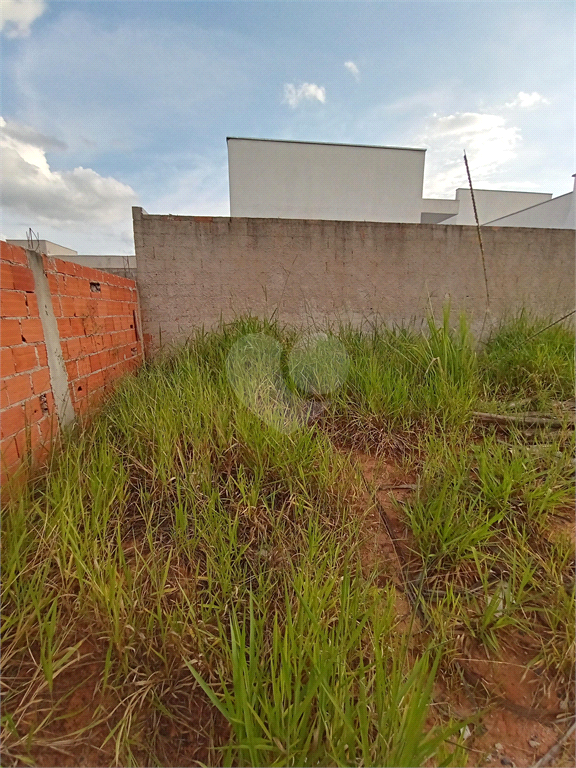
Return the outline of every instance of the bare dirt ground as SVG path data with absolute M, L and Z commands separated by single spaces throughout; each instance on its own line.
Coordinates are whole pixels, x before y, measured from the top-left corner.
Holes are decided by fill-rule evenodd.
M 462 654 L 457 663 L 461 671 L 462 685 L 456 686 L 439 679 L 436 685 L 435 698 L 444 712 L 463 719 L 483 710 L 478 725 L 470 726 L 470 737 L 465 741 L 469 757 L 466 768 L 477 766 L 515 766 L 519 768 L 534 766 L 559 740 L 570 725 L 552 681 L 544 679 L 528 666 L 530 655 L 511 637 L 510 644 L 498 658 L 489 658 L 484 650 L 470 639 L 463 643 Z M 356 451 L 353 456 L 369 487 L 376 491 L 377 505 L 371 504 L 367 494 L 368 511 L 365 518 L 366 538 L 361 550 L 362 561 L 367 571 L 379 564 L 379 583 L 391 580 L 400 593 L 396 603 L 402 626 L 408 619 L 413 608 L 406 594 L 406 581 L 414 575 L 410 556 L 411 534 L 404 522 L 397 501 L 405 500 L 413 491 L 418 478 L 403 471 L 395 462 Z M 576 765 L 574 736 L 563 745 L 554 760 L 545 765 L 569 768 Z M 418 634 L 421 630 L 421 621 L 417 618 L 412 629 Z M 566 524 L 558 524 L 563 533 Z

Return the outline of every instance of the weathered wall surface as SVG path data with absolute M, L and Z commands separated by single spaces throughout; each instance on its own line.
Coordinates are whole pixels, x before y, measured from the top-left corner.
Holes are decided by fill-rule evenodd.
M 0 312 L 0 331 L 2 374 L 0 418 L 2 478 L 7 479 L 27 457 L 42 460 L 58 428 L 101 399 L 119 377 L 137 367 L 142 362 L 142 345 L 137 329 L 138 305 L 134 281 L 58 259 L 46 257 L 2 242 L 0 252 L 2 273 Z
M 301 325 L 311 320 L 349 320 L 356 324 L 380 318 L 390 323 L 421 322 L 430 306 L 436 314 L 449 298 L 454 310 L 470 312 L 477 330 L 482 323 L 485 307 L 485 287 L 476 228 L 466 226 L 239 218 L 222 218 L 149 215 L 137 207 L 133 211 L 139 289 L 145 338 L 153 346 L 184 339 L 194 327 L 215 325 L 221 316 L 226 322 L 247 311 L 267 317 L 275 311 L 280 320 Z M 482 229 L 493 318 L 525 306 L 545 315 L 560 315 L 574 307 L 575 269 L 575 232 L 566 230 L 486 227 Z

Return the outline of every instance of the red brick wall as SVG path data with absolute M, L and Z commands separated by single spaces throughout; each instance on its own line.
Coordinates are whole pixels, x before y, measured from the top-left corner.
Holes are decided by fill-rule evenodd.
M 53 308 L 56 315 L 64 360 L 66 364 L 72 400 L 76 413 L 81 412 L 110 391 L 112 382 L 120 376 L 138 367 L 142 360 L 142 349 L 137 328 L 137 314 L 138 310 L 136 286 L 133 280 L 62 260 L 43 257 L 44 266 L 52 296 Z
M 34 279 L 27 262 L 26 252 L 22 249 L 2 242 L 0 254 L 0 350 L 1 360 L 0 423 L 2 466 L 2 479 L 19 465 L 24 457 L 31 452 L 34 459 L 40 459 L 57 422 L 51 388 L 45 342 L 35 292 Z
M 61 347 L 68 374 L 70 394 L 76 413 L 83 413 L 109 392 L 115 380 L 138 367 L 142 360 L 142 347 L 137 326 L 138 308 L 135 281 L 98 270 L 43 256 L 43 261 L 52 297 L 52 303 L 58 326 Z M 35 294 L 34 278 L 28 266 L 25 250 L 0 242 L 1 283 L 0 338 L 2 375 L 0 418 L 3 481 L 13 473 L 31 451 L 34 460 L 42 460 L 58 423 L 51 389 L 45 342 Z

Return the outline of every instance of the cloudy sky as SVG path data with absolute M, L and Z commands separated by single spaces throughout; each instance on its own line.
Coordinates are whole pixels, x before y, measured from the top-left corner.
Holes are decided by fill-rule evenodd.
M 571 190 L 574 168 L 574 5 L 572 0 L 500 0 L 305 2 L 150 0 L 2 0 L 3 103 L 0 124 L 3 164 L 3 205 L 2 238 L 24 238 L 29 226 L 44 238 L 86 253 L 132 254 L 131 205 L 140 205 L 151 213 L 229 216 L 226 136 L 239 136 L 382 145 L 427 147 L 424 196 L 453 197 L 456 187 L 467 185 L 461 150 L 466 149 L 476 187 L 492 189 L 512 189 L 563 194 Z

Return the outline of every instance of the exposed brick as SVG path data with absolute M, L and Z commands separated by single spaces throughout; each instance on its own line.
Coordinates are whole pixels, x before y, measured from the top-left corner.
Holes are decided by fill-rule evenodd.
M 32 343 L 44 340 L 43 327 L 40 319 L 25 319 L 21 321 L 22 335 L 23 340 L 27 343 Z
M 25 428 L 26 422 L 24 408 L 23 404 L 18 404 L 3 411 L 0 415 L 0 434 L 2 438 L 5 438 L 16 434 Z
M 2 378 L 7 377 L 13 375 L 16 371 L 14 361 L 13 352 L 11 348 L 2 348 L 0 351 L 0 374 Z
M 26 301 L 28 308 L 28 313 L 30 317 L 34 318 L 39 317 L 39 312 L 37 299 L 34 294 L 26 294 Z
M 73 317 L 75 313 L 75 300 L 71 297 L 64 296 L 60 296 L 60 304 L 63 317 Z
M 90 280 L 82 277 L 74 277 L 76 278 L 71 278 L 72 284 L 70 287 L 74 292 L 74 296 L 84 297 L 88 298 L 93 295 L 90 286 Z
M 67 371 L 69 381 L 72 381 L 78 378 L 78 370 L 76 360 L 68 360 L 65 364 Z
M 81 338 L 81 348 L 83 354 L 88 355 L 96 351 L 96 346 L 95 341 L 93 336 L 87 336 Z
M 32 389 L 35 394 L 40 394 L 49 391 L 51 387 L 49 368 L 44 368 L 40 370 L 32 372 L 31 376 L 32 384 Z
M 65 318 L 59 317 L 57 320 L 59 334 L 61 339 L 65 339 L 75 335 L 71 329 L 71 322 L 69 318 Z
M 14 289 L 27 292 L 35 292 L 35 284 L 33 274 L 30 268 L 26 266 L 14 265 L 12 268 L 12 272 L 14 285 Z
M 60 293 L 60 288 L 57 275 L 53 273 L 47 273 L 47 279 L 49 287 L 50 293 L 54 295 Z
M 84 317 L 89 314 L 89 304 L 86 299 L 78 298 L 74 298 L 73 301 L 74 312 L 72 313 L 77 317 Z
M 11 468 L 18 463 L 20 459 L 15 438 L 11 436 L 2 440 L 0 444 L 1 458 L 1 463 L 4 468 Z
M 3 346 L 11 346 L 23 343 L 20 327 L 20 320 L 14 319 L 2 319 L 0 322 L 0 341 Z
M 43 437 L 41 426 L 48 419 L 43 419 L 43 420 L 35 424 L 31 432 L 31 438 L 33 457 L 36 463 L 40 464 L 46 461 L 50 453 L 50 437 Z
M 33 396 L 24 403 L 24 407 L 26 424 L 32 424 L 42 418 L 44 414 L 40 398 L 37 396 Z
M 90 357 L 88 356 L 78 358 L 77 362 L 78 370 L 78 376 L 81 377 L 85 376 L 91 373 Z
M 37 423 L 37 427 L 40 433 L 40 440 L 47 440 L 56 434 L 58 427 L 58 422 L 52 408 L 50 413 L 43 418 Z
M 102 387 L 104 382 L 102 372 L 99 370 L 93 373 L 85 380 L 88 394 Z
M 72 262 L 57 258 L 53 258 L 54 270 L 61 274 L 74 276 L 77 272 L 77 265 L 73 262 Z
M 85 323 L 84 319 L 74 317 L 69 319 L 70 327 L 70 331 L 72 336 L 83 336 L 85 333 Z
M 28 306 L 26 302 L 25 294 L 23 292 L 9 291 L 2 290 L 0 297 L 0 315 L 3 317 L 28 317 Z
M 78 414 L 82 414 L 87 411 L 89 406 L 89 399 L 85 396 L 80 398 L 76 399 L 74 406 L 75 412 Z
M 102 364 L 102 358 L 101 353 L 90 355 L 90 363 L 91 371 L 94 372 L 99 370 L 103 367 Z
M 74 290 L 70 287 L 69 281 L 74 279 L 72 277 L 60 274 L 55 274 L 57 288 L 56 289 L 58 294 L 65 296 L 74 296 L 75 294 Z
M 22 374 L 2 379 L 2 407 L 4 408 L 22 401 L 32 396 L 32 390 L 30 376 L 27 372 Z
M 23 458 L 28 451 L 29 447 L 29 430 L 25 425 L 22 429 L 18 431 L 14 434 L 14 438 L 17 448 L 20 457 Z M 19 405 L 22 409 L 22 413 L 24 413 L 23 405 Z
M 44 343 L 39 343 L 41 344 L 36 345 L 36 350 L 37 352 L 39 365 L 43 367 L 48 365 L 46 347 Z
M 2 261 L 0 264 L 0 288 L 3 290 L 11 290 L 14 288 L 12 272 L 12 265 L 7 262 Z
M 22 372 L 36 368 L 38 366 L 38 362 L 34 346 L 26 345 L 27 346 L 16 347 L 12 348 L 15 368 L 16 372 Z
M 3 241 L 0 241 L 0 258 L 7 261 L 18 264 L 27 265 L 27 256 L 25 250 L 18 246 L 10 245 Z
M 74 359 L 80 356 L 81 352 L 81 342 L 79 338 L 72 338 L 63 344 L 66 351 L 68 359 Z

